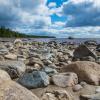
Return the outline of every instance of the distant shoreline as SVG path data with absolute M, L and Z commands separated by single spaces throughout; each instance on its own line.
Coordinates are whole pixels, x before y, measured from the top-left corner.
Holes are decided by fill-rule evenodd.
M 43 36 L 39 35 L 41 36 L 37 35 L 29 35 L 24 33 L 20 33 L 16 31 L 14 31 L 8 28 L 6 28 L 4 26 L 0 27 L 0 38 L 57 38 L 53 36 L 45 36 L 45 35 Z

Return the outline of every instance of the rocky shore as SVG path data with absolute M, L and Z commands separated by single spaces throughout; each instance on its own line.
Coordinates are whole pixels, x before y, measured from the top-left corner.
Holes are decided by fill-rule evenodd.
M 1 41 L 0 44 L 0 100 L 100 100 L 100 45 L 99 43 L 98 45 L 96 41 L 87 41 L 82 44 L 78 45 L 71 43 L 65 43 L 67 42 L 59 43 L 54 41 L 46 42 L 36 42 L 23 41 L 20 39 L 16 39 L 12 41 Z

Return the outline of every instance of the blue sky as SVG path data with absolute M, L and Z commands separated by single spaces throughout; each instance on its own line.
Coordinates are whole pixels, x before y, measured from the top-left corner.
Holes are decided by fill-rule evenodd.
M 5 26 L 10 28 L 13 30 L 28 34 L 40 35 L 44 35 L 55 36 L 59 38 L 63 38 L 70 36 L 72 36 L 80 38 L 100 38 L 100 0 L 0 0 L 0 26 Z

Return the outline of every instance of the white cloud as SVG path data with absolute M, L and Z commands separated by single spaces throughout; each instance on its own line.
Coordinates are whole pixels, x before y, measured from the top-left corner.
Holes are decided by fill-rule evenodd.
M 100 26 L 100 9 L 99 11 L 100 7 L 100 0 L 69 0 L 69 1 L 64 3 L 62 7 L 63 7 L 62 11 L 64 15 L 68 17 L 68 19 L 66 25 L 67 26 L 71 26 L 71 27 L 75 26 L 73 27 L 80 26 Z
M 50 2 L 52 3 L 49 3 L 48 7 L 53 8 L 51 7 L 56 7 L 57 6 L 55 2 Z
M 31 29 L 26 27 L 22 29 L 23 28 L 18 28 L 15 30 L 25 32 L 33 34 L 42 35 L 54 36 L 58 38 L 66 38 L 70 36 L 72 36 L 76 38 L 100 38 L 100 33 L 99 35 L 100 31 L 100 27 L 94 27 L 90 26 L 92 27 L 69 27 L 60 29 L 52 28 L 37 29 L 32 29 L 31 27 Z
M 36 28 L 47 27 L 51 24 L 51 20 L 49 12 L 49 9 L 46 5 L 46 0 L 15 0 L 17 1 L 9 0 L 0 0 L 0 25 L 4 25 L 8 26 L 12 25 L 12 27 L 14 27 L 14 25 L 19 24 L 17 23 L 24 25 L 22 24 L 29 25 L 31 27 Z M 14 23 L 13 26 L 12 23 L 13 23 Z

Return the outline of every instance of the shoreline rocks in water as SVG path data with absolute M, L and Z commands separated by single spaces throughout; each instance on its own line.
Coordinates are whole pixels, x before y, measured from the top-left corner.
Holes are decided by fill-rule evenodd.
M 56 41 L 45 42 L 31 41 L 27 40 L 27 38 L 24 42 L 23 39 L 17 39 L 13 41 L 14 42 L 10 41 L 0 42 L 0 100 L 87 100 L 91 99 L 92 100 L 96 100 L 96 99 L 100 100 L 100 51 L 99 49 L 100 45 L 99 43 L 98 45 L 96 41 L 87 41 L 84 43 L 79 45 L 77 44 L 64 42 L 60 43 Z

